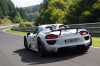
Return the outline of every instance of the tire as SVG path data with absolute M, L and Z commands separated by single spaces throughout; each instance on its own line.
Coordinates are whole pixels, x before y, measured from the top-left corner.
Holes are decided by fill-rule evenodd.
M 85 45 L 76 47 L 79 52 L 87 52 L 87 50 L 88 50 L 90 46 L 83 46 Z
M 90 46 L 86 46 L 86 47 L 82 49 L 82 52 L 87 52 Z
M 30 50 L 29 49 L 26 38 L 24 36 L 24 46 L 26 50 Z
M 90 47 L 92 44 L 92 37 L 90 43 L 87 47 L 86 45 L 84 49 L 83 47 L 83 52 L 87 52 L 87 51 Z
M 46 56 L 46 52 L 43 45 L 43 43 L 39 38 L 38 43 L 39 43 L 38 46 L 38 53 L 40 57 L 42 57 Z

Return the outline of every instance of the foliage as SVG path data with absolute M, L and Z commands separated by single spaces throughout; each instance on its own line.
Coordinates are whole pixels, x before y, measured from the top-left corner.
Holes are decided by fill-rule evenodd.
M 83 23 L 87 22 L 88 18 L 91 16 L 91 12 L 87 10 L 88 11 L 84 11 L 79 17 L 79 23 Z
M 15 23 L 18 23 L 22 21 L 22 20 L 26 20 L 24 13 L 21 8 L 15 8 L 15 7 L 11 0 L 0 0 L 0 17 L 1 23 L 7 16 L 9 21 L 10 20 Z M 5 22 L 6 24 L 6 21 Z
M 28 21 L 32 21 L 30 22 L 35 21 L 36 22 L 38 15 L 39 17 L 39 12 L 38 12 L 40 8 L 40 5 L 34 5 L 36 6 L 32 6 L 21 8 L 22 10 L 25 14 L 24 15 L 28 16 L 26 17 Z
M 4 17 L 6 18 L 0 19 L 0 24 L 11 23 L 11 19 L 10 21 L 8 17 Z
M 100 0 L 44 0 L 44 4 L 43 2 L 42 5 L 40 12 L 40 15 L 37 20 L 38 23 L 39 21 L 39 24 L 47 24 L 58 23 L 71 24 L 75 23 L 73 24 L 82 23 L 96 22 L 100 21 Z
M 13 21 L 14 23 L 18 23 L 23 22 L 23 20 L 20 15 L 18 11 L 16 15 L 17 16 L 15 16 Z
M 40 12 L 40 17 L 38 17 L 38 21 L 40 24 L 47 24 L 58 23 L 62 23 L 66 20 L 64 20 L 66 12 L 65 11 L 66 7 L 66 3 L 65 0 L 51 0 L 47 1 L 43 1 L 45 2 L 42 7 L 42 10 Z M 40 21 L 41 22 L 39 22 L 39 21 Z
M 56 8 L 52 9 L 51 17 L 50 18 L 53 24 L 54 23 L 63 23 L 64 22 L 65 12 L 60 9 L 54 9 Z
M 39 12 L 35 12 L 27 14 L 27 16 L 28 20 L 32 22 L 33 21 L 37 22 L 36 21 L 38 16 L 39 16 Z
M 0 19 L 3 18 L 3 15 L 1 7 L 0 8 Z
M 99 22 L 100 20 L 99 21 L 100 17 L 100 0 L 96 0 L 96 1 L 92 6 L 92 12 L 91 10 L 92 14 L 89 19 L 88 21 L 95 22 Z
M 10 16 L 12 19 L 13 14 L 14 15 L 16 11 L 16 9 L 14 5 L 11 0 L 0 0 L 0 18 L 3 18 L 5 16 Z
M 27 16 L 24 12 L 23 8 L 17 8 L 19 7 L 16 8 L 19 13 L 21 17 L 24 21 L 28 20 L 27 17 Z
M 30 13 L 39 11 L 40 7 L 40 5 L 34 5 L 36 6 L 31 6 L 22 8 L 25 14 L 26 13 Z
M 33 25 L 31 23 L 25 22 L 21 22 L 19 26 L 20 27 L 24 28 L 28 27 L 32 27 Z
M 86 14 L 87 11 L 89 14 L 90 9 L 91 11 L 92 5 L 97 1 L 95 0 L 70 0 L 66 9 L 67 14 L 66 15 L 66 20 L 69 24 L 74 23 L 74 24 L 79 23 L 86 22 L 87 20 L 85 19 L 89 17 L 89 15 L 86 16 L 85 14 L 84 16 L 84 12 Z

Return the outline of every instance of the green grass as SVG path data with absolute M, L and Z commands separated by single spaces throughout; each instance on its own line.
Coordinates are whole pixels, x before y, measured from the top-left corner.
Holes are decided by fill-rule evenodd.
M 23 36 L 27 33 L 26 32 L 16 31 L 11 30 L 11 28 L 9 28 L 5 30 L 7 31 L 5 32 L 12 34 Z
M 100 47 L 100 37 L 92 37 L 92 42 L 93 40 L 92 46 L 99 47 Z

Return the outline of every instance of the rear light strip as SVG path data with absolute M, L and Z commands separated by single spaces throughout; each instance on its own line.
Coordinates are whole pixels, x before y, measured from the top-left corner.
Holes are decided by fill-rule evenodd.
M 45 35 L 45 39 L 53 39 L 58 38 L 58 35 L 50 34 L 46 36 Z M 56 40 L 47 40 L 47 43 L 50 45 L 54 45 L 56 42 Z
M 44 38 L 47 39 L 53 39 L 58 38 L 58 35 L 51 34 L 49 35 L 48 35 Z
M 88 32 L 86 31 L 80 31 L 80 34 L 84 36 L 88 34 Z

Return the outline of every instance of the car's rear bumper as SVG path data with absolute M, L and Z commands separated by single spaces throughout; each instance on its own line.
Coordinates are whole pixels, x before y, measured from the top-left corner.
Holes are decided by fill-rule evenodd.
M 83 43 L 80 43 L 67 45 L 66 44 L 62 45 L 48 45 L 46 46 L 46 50 L 52 52 L 57 52 L 59 50 L 57 49 L 64 48 L 68 48 L 66 47 L 71 48 L 69 47 L 73 48 L 71 47 L 83 46 L 81 45 L 87 46 L 91 46 L 92 42 L 92 40 L 90 40 Z

